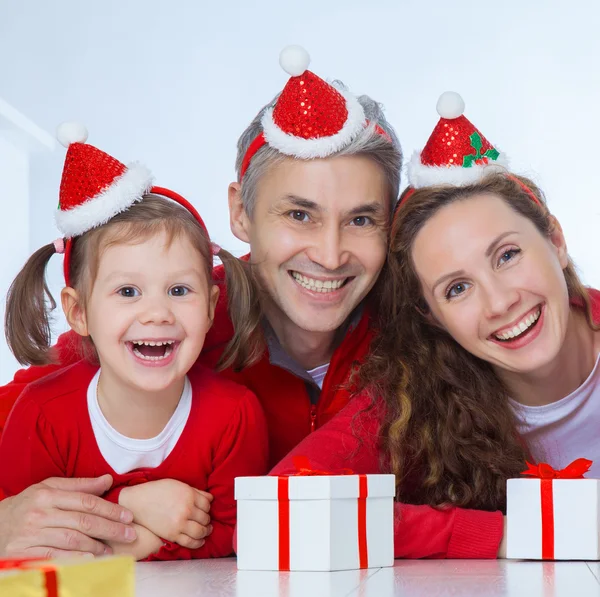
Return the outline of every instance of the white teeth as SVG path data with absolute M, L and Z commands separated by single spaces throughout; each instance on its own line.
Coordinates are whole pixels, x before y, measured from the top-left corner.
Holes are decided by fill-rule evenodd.
M 151 346 L 160 346 L 167 345 L 167 346 L 171 345 L 176 341 L 170 340 L 172 341 L 157 341 L 159 342 L 151 341 L 132 341 L 132 344 L 140 346 L 142 345 Z
M 495 338 L 502 340 L 506 340 L 517 337 L 524 333 L 528 329 L 538 320 L 541 314 L 541 308 L 534 314 L 530 315 L 524 319 L 511 329 L 501 334 L 495 334 Z
M 340 288 L 347 279 L 335 280 L 327 280 L 325 281 L 309 278 L 297 272 L 292 272 L 292 276 L 299 285 L 314 292 L 324 293 L 331 292 Z
M 136 345 L 140 343 L 134 343 L 133 351 L 136 356 L 144 360 L 153 361 L 157 361 L 166 359 L 171 354 L 173 350 L 172 346 L 173 342 L 166 342 L 162 343 L 157 343 L 153 345 L 163 345 L 163 344 L 167 345 L 164 355 L 160 356 L 148 356 L 144 355 L 140 352 L 136 346 Z M 152 345 L 147 343 L 143 343 L 147 345 Z

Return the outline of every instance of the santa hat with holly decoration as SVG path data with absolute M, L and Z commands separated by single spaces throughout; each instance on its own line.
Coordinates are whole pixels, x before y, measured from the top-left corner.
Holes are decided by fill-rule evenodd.
M 409 185 L 415 189 L 434 185 L 447 184 L 459 186 L 475 183 L 493 168 L 507 169 L 508 165 L 507 157 L 491 144 L 481 133 L 464 115 L 465 103 L 459 94 L 452 92 L 445 92 L 440 97 L 437 104 L 437 111 L 441 118 L 422 151 L 414 153 L 408 167 L 408 175 Z
M 243 159 L 239 178 L 244 176 L 253 157 L 261 147 L 266 144 L 276 149 L 283 154 L 302 159 L 324 158 L 339 151 L 351 143 L 368 124 L 363 108 L 357 98 L 339 85 L 327 82 L 308 70 L 310 58 L 306 50 L 299 46 L 287 46 L 280 54 L 279 62 L 281 66 L 291 77 L 277 99 L 275 105 L 266 109 L 261 121 L 263 131 L 251 143 Z M 376 131 L 390 141 L 389 137 L 377 124 Z

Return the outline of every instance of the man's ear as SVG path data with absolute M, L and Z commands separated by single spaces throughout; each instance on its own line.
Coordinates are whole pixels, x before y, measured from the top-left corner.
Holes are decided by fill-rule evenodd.
M 234 182 L 229 185 L 228 192 L 228 198 L 230 217 L 230 228 L 235 237 L 249 244 L 249 232 L 250 220 L 242 202 L 241 187 L 240 183 Z
M 70 287 L 66 287 L 61 292 L 61 304 L 67 320 L 70 326 L 75 332 L 81 336 L 89 336 L 86 314 L 79 293 L 74 289 Z
M 563 270 L 568 266 L 568 255 L 565 237 L 561 226 L 555 216 L 549 214 L 550 230 L 549 240 L 553 246 Z

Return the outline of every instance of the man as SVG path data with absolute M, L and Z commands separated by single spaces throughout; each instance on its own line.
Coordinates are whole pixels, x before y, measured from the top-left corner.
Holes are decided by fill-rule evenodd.
M 387 228 L 398 193 L 402 157 L 400 147 L 378 104 L 366 96 L 354 97 L 344 88 L 332 86 L 307 70 L 309 57 L 302 48 L 290 47 L 283 51 L 279 62 L 292 77 L 276 100 L 264 107 L 239 139 L 236 165 L 238 180 L 229 186 L 230 223 L 234 235 L 251 245 L 249 258 L 260 285 L 266 351 L 256 363 L 242 371 L 225 370 L 223 374 L 250 388 L 263 404 L 269 428 L 271 464 L 275 464 L 304 437 L 330 419 L 348 402 L 351 394 L 347 381 L 354 366 L 366 355 L 371 337 L 367 298 L 383 266 L 387 248 Z M 0 503 L 0 555 L 55 555 L 70 552 L 106 553 L 102 540 L 133 541 L 130 512 L 98 497 L 110 487 L 110 476 L 99 479 L 50 479 Z M 0 431 L 20 391 L 32 381 L 79 359 L 78 338 L 71 332 L 60 337 L 57 347 L 59 365 L 18 371 L 13 382 L 0 390 Z M 231 335 L 231 324 L 227 315 L 227 288 L 223 288 L 214 323 L 200 360 L 214 366 Z M 214 272 L 223 286 L 222 268 Z

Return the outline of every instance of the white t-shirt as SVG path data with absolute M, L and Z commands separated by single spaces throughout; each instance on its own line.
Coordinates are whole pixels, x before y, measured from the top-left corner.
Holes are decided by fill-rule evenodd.
M 100 369 L 92 380 L 88 388 L 87 397 L 88 409 L 94 434 L 101 453 L 106 461 L 116 473 L 121 474 L 140 468 L 156 468 L 165 460 L 175 446 L 186 424 L 191 410 L 192 398 L 191 384 L 186 376 L 184 388 L 178 405 L 170 420 L 160 434 L 153 438 L 145 439 L 134 439 L 126 437 L 114 429 L 106 419 L 99 406 L 97 396 L 97 388 L 100 375 Z
M 536 462 L 546 462 L 556 469 L 561 469 L 577 458 L 586 458 L 593 461 L 593 465 L 585 475 L 588 478 L 600 478 L 600 355 L 591 373 L 582 385 L 569 395 L 556 402 L 541 406 L 525 406 L 511 400 L 511 404 L 518 422 L 518 431 L 525 440 Z
M 325 377 L 329 367 L 329 363 L 325 364 L 317 367 L 311 370 L 306 371 L 313 379 L 316 384 L 322 389 L 323 381 Z

